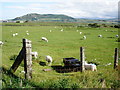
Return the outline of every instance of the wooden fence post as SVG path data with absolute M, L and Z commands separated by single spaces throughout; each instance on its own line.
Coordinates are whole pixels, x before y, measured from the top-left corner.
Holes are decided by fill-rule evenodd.
M 23 48 L 25 49 L 25 53 L 24 64 L 25 78 L 25 79 L 29 79 L 28 80 L 32 78 L 32 57 L 31 52 L 32 50 L 31 45 L 31 41 L 26 39 L 23 39 Z
M 118 48 L 115 48 L 114 61 L 114 69 L 116 69 L 118 65 Z
M 80 47 L 80 58 L 81 62 L 80 71 L 83 72 L 85 70 L 84 65 L 85 56 L 84 51 L 84 47 Z
M 23 47 L 20 52 L 19 53 L 19 54 L 16 59 L 14 63 L 10 69 L 11 72 L 15 72 L 18 67 L 24 58 L 24 54 L 25 52 Z

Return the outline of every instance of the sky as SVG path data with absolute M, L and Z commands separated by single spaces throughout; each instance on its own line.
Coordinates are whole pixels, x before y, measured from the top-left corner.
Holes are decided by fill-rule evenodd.
M 0 0 L 0 20 L 13 19 L 13 18 L 21 16 L 32 13 L 45 14 L 63 14 L 76 18 L 104 18 L 109 19 L 114 18 L 118 18 L 118 4 L 119 0 Z

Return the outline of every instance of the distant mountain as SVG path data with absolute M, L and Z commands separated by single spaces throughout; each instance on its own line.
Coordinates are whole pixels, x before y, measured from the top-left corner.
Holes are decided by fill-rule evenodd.
M 120 20 L 118 22 L 118 19 L 116 18 L 109 19 L 103 18 L 98 18 L 100 19 L 96 18 L 76 18 L 77 20 L 77 22 L 86 23 L 109 23 L 107 24 L 112 23 L 118 23 Z
M 44 14 L 30 13 L 32 14 L 28 14 L 20 17 L 17 17 L 13 19 L 10 20 L 13 21 L 34 21 L 47 22 L 55 22 L 53 21 L 60 22 L 74 22 L 78 21 L 74 18 L 66 15 L 60 14 Z

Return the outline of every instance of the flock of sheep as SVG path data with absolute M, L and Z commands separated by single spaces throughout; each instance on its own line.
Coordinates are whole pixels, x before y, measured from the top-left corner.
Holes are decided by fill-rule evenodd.
M 85 69 L 93 71 L 97 71 L 97 68 L 95 64 L 88 64 L 87 61 L 84 61 L 84 65 Z M 48 63 L 49 67 L 51 65 L 53 60 L 51 56 L 47 55 L 45 58 Z M 35 57 L 35 60 L 38 56 L 38 52 L 31 52 L 31 55 Z M 41 37 L 41 40 L 48 42 L 48 39 L 45 37 Z M 18 35 L 18 33 L 13 33 L 12 36 L 14 37 Z M 0 46 L 2 46 L 4 44 L 1 40 L 0 42 Z M 83 38 L 85 41 L 87 37 L 85 36 L 83 36 Z M 26 31 L 26 35 L 29 35 L 29 33 L 30 32 Z M 98 35 L 98 37 L 102 38 L 102 35 Z M 59 31 L 63 32 L 65 30 L 62 29 Z M 114 36 L 118 38 L 119 38 L 119 35 Z M 52 30 L 49 30 L 49 32 L 52 32 Z M 80 32 L 78 33 L 82 34 L 82 32 Z M 78 30 L 76 31 L 78 32 Z

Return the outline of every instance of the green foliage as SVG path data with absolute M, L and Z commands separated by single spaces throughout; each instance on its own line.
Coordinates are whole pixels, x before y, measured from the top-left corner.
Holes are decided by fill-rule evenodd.
M 33 87 L 29 82 L 29 81 L 23 79 L 18 77 L 13 74 L 9 73 L 9 71 L 5 70 L 2 72 L 2 88 L 29 88 Z
M 116 81 L 112 81 L 111 89 L 112 88 L 120 88 L 120 80 L 114 80 Z
M 114 28 L 120 28 L 120 25 L 114 25 Z
M 88 24 L 89 27 L 93 27 L 96 28 L 101 26 L 96 23 L 92 23 L 94 24 Z

